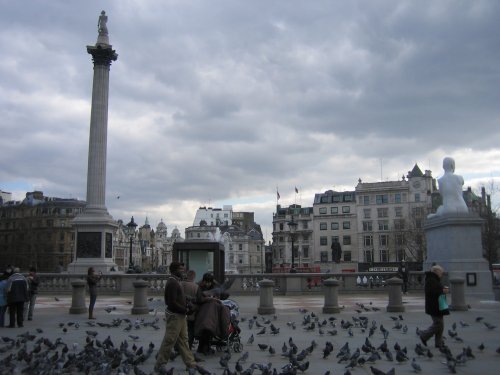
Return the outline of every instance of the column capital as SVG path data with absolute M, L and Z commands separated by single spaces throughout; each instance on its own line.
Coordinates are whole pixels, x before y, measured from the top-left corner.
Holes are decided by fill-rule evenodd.
M 114 50 L 109 46 L 104 47 L 101 45 L 97 45 L 95 46 L 87 46 L 87 52 L 92 55 L 94 65 L 99 65 L 110 66 L 112 61 L 117 61 L 118 55 L 115 50 Z

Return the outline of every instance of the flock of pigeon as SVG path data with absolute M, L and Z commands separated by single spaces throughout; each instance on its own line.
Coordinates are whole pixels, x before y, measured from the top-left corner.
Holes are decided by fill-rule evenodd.
M 286 321 L 277 316 L 241 316 L 239 322 L 243 347 L 242 353 L 233 352 L 231 346 L 222 346 L 214 355 L 197 357 L 201 366 L 189 373 L 233 375 L 293 375 L 313 372 L 311 365 L 315 368 L 314 375 L 353 374 L 370 374 L 379 375 L 414 372 L 419 374 L 428 362 L 437 361 L 434 365 L 445 373 L 460 373 L 460 368 L 466 368 L 488 351 L 495 351 L 500 360 L 500 346 L 496 348 L 486 344 L 497 337 L 496 326 L 478 317 L 469 322 L 464 321 L 452 322 L 453 316 L 447 317 L 450 328 L 445 332 L 446 346 L 431 349 L 431 340 L 426 347 L 419 342 L 418 332 L 410 332 L 404 315 L 377 314 L 379 321 L 370 318 L 373 312 L 379 310 L 374 305 L 357 303 L 351 314 L 346 309 L 339 315 L 319 314 L 303 309 L 292 315 L 296 321 Z M 164 333 L 164 322 L 155 309 L 152 315 L 141 319 L 114 318 L 107 322 L 99 321 L 62 322 L 53 327 L 38 328 L 32 332 L 26 331 L 16 335 L 2 335 L 0 341 L 0 373 L 45 375 L 54 374 L 133 374 L 137 375 L 150 374 L 171 375 L 175 373 L 185 373 L 185 367 L 177 353 L 172 353 L 171 361 L 158 372 L 152 370 L 158 348 Z M 473 346 L 467 344 L 467 330 L 481 330 L 485 331 L 483 343 Z M 77 330 L 81 333 L 70 337 L 81 337 L 81 342 L 69 342 L 64 338 L 70 330 Z M 112 306 L 107 311 L 111 319 L 117 313 Z M 426 326 L 431 323 L 428 319 L 418 323 Z M 10 330 L 3 328 L 2 333 L 9 334 Z M 52 335 L 47 335 L 43 330 L 51 331 Z M 322 369 L 320 374 L 316 373 L 318 368 Z

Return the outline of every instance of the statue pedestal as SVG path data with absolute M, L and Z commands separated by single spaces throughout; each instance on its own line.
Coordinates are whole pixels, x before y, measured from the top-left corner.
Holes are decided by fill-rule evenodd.
M 461 278 L 465 279 L 465 296 L 483 299 L 493 300 L 492 275 L 487 262 L 483 255 L 481 229 L 484 221 L 477 216 L 469 214 L 444 214 L 428 218 L 424 229 L 426 234 L 427 248 L 427 258 L 423 264 L 424 271 L 428 271 L 434 262 L 442 266 L 448 275 L 448 279 Z

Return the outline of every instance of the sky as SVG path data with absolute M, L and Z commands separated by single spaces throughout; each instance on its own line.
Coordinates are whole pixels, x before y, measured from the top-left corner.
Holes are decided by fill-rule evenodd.
M 11 192 L 14 199 L 23 199 L 27 191 L 42 190 L 46 196 L 85 199 L 93 68 L 86 46 L 96 44 L 98 16 L 105 9 L 110 42 L 118 55 L 110 70 L 107 164 L 106 205 L 112 217 L 128 222 L 132 215 L 140 225 L 147 219 L 154 228 L 162 219 L 169 229 L 191 227 L 197 207 L 232 205 L 235 211 L 253 211 L 267 240 L 271 240 L 273 214 L 276 210 L 278 188 L 282 207 L 295 203 L 312 207 L 314 194 L 330 190 L 353 190 L 359 180 L 374 182 L 400 179 L 417 164 L 437 177 L 443 174 L 441 163 L 446 155 L 456 159 L 456 171 L 476 193 L 484 185 L 497 203 L 500 175 L 500 1 L 485 1 L 391 1 L 157 0 L 75 1 L 61 0 L 0 1 L 0 190 Z

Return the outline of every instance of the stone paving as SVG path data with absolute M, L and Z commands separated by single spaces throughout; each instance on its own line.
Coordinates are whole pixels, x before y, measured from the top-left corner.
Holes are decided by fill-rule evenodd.
M 386 373 L 394 367 L 396 374 L 416 373 L 411 364 L 413 357 L 423 373 L 451 373 L 447 366 L 445 357 L 429 340 L 428 344 L 433 357 L 418 356 L 414 350 L 418 341 L 416 328 L 425 329 L 430 325 L 431 318 L 423 313 L 423 297 L 419 295 L 403 296 L 405 311 L 399 320 L 398 314 L 385 312 L 388 297 L 384 294 L 339 295 L 339 305 L 344 308 L 337 314 L 322 314 L 323 296 L 274 296 L 276 314 L 263 316 L 257 314 L 259 296 L 234 296 L 234 300 L 239 304 L 242 352 L 232 354 L 228 366 L 231 373 L 237 373 L 235 369 L 238 359 L 248 351 L 248 360 L 239 362 L 243 369 L 240 374 L 261 374 L 262 370 L 256 368 L 251 372 L 250 364 L 270 364 L 277 374 L 299 373 L 318 375 L 329 374 L 371 374 L 370 365 Z M 162 300 L 156 297 L 150 299 L 151 312 L 145 315 L 131 315 L 132 298 L 99 296 L 95 311 L 97 318 L 95 326 L 90 326 L 85 314 L 68 314 L 72 299 L 68 296 L 39 296 L 36 307 L 33 321 L 26 321 L 23 328 L 0 328 L 2 339 L 0 343 L 1 373 L 23 374 L 62 373 L 62 345 L 52 350 L 41 343 L 42 350 L 54 363 L 50 371 L 42 373 L 43 362 L 34 367 L 32 358 L 29 368 L 26 361 L 27 356 L 19 353 L 26 343 L 25 350 L 28 354 L 35 349 L 37 340 L 42 337 L 53 343 L 57 341 L 67 344 L 69 350 L 65 355 L 81 353 L 88 337 L 86 331 L 96 331 L 95 344 L 100 344 L 109 336 L 115 347 L 126 341 L 130 352 L 135 348 L 143 347 L 144 352 L 153 344 L 152 355 L 134 369 L 130 367 L 129 373 L 153 374 L 154 359 L 164 334 L 164 317 Z M 456 358 L 468 346 L 475 358 L 469 358 L 462 364 L 456 364 L 456 374 L 500 374 L 500 328 L 487 328 L 485 323 L 495 326 L 500 325 L 500 303 L 493 301 L 467 301 L 470 305 L 470 310 L 461 312 L 453 312 L 445 318 L 445 330 L 446 344 Z M 350 369 L 348 360 L 339 362 L 338 354 L 341 347 L 348 343 L 351 354 L 364 345 L 370 329 L 363 329 L 356 322 L 366 317 L 369 328 L 374 324 L 377 328 L 369 340 L 376 349 L 385 341 L 380 325 L 388 331 L 387 346 L 395 359 L 396 355 L 395 343 L 407 351 L 408 360 L 401 363 L 391 361 L 380 351 L 382 358 L 373 363 L 357 364 Z M 303 371 L 296 369 L 289 372 L 283 368 L 290 360 L 281 355 L 283 345 L 289 346 L 290 339 L 296 344 L 299 352 L 315 342 L 315 347 L 300 364 L 309 363 L 308 368 Z M 212 374 L 223 374 L 224 370 L 219 363 L 222 352 L 207 356 L 200 356 L 202 366 Z M 188 374 L 181 359 L 178 357 L 167 365 L 176 374 Z M 104 366 L 99 370 L 93 369 L 87 373 L 104 374 L 126 373 L 127 367 L 119 366 L 113 370 Z M 125 321 L 114 327 L 109 325 L 119 319 L 130 319 L 132 328 L 127 331 Z M 333 345 L 333 351 L 324 359 L 324 351 L 327 341 Z M 14 371 L 4 364 L 11 353 L 15 354 L 10 361 Z M 268 327 L 272 324 L 279 329 L 279 333 L 273 335 Z M 342 328 L 342 321 L 355 324 L 349 329 Z M 24 340 L 26 331 L 36 336 L 30 340 Z M 315 322 L 314 329 L 310 323 L 303 325 L 304 321 L 309 318 Z M 368 359 L 369 355 L 361 352 L 360 358 Z M 11 344 L 8 338 L 16 339 L 18 344 Z M 269 345 L 275 350 L 275 354 L 270 354 Z M 325 326 L 318 328 L 318 323 L 326 322 Z M 252 344 L 247 343 L 252 335 L 254 339 Z M 264 326 L 267 332 L 259 334 Z M 249 322 L 256 318 L 251 328 Z M 58 358 L 52 357 L 58 350 Z M 482 343 L 485 349 L 478 349 Z

